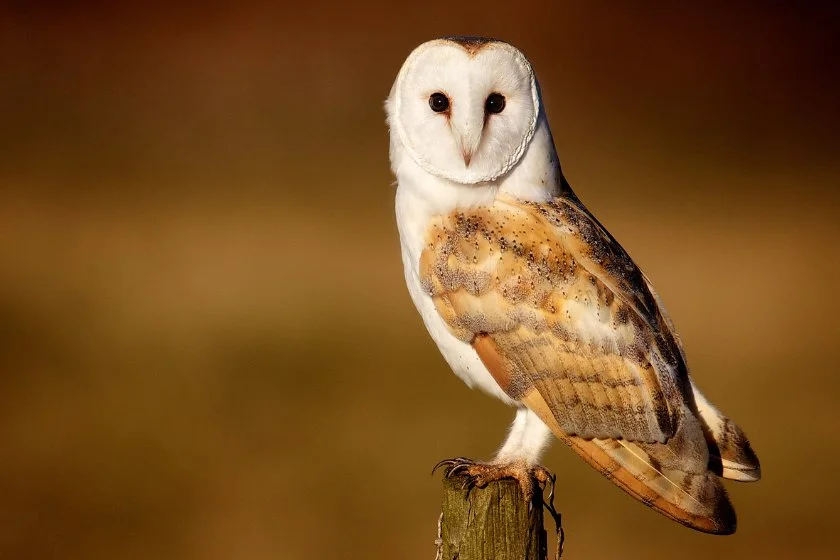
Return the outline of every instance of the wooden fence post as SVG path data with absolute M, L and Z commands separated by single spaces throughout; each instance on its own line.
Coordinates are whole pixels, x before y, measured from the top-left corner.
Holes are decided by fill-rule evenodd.
M 535 492 L 530 504 L 525 502 L 518 483 L 510 478 L 493 482 L 482 488 L 464 486 L 467 479 L 464 475 L 445 476 L 443 480 L 442 512 L 439 521 L 436 560 L 547 560 L 547 537 L 543 525 L 543 488 L 534 480 Z M 550 511 L 558 528 L 559 543 L 558 558 L 562 549 L 562 532 L 558 517 L 550 504 Z

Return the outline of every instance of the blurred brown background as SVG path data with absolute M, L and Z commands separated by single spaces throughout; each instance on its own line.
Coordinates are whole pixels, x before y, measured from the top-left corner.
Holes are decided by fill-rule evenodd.
M 687 531 L 634 502 L 558 444 L 548 454 L 545 463 L 559 474 L 559 500 L 567 532 L 567 558 L 829 558 L 836 550 L 840 480 L 838 298 L 840 73 L 837 10 L 829 3 L 773 7 L 763 2 L 697 7 L 618 7 L 586 1 L 381 4 L 314 1 L 287 6 L 235 2 L 198 4 L 77 2 L 3 2 L 0 18 L 0 557 L 14 559 L 432 559 L 440 486 L 428 471 L 437 460 L 456 455 L 488 457 L 500 442 L 513 411 L 466 387 L 449 372 L 414 311 L 402 281 L 382 103 L 406 54 L 425 39 L 452 33 L 497 36 L 520 46 L 537 69 L 564 169 L 579 195 L 654 280 L 686 342 L 693 374 L 708 395 L 745 427 L 763 462 L 764 480 L 756 485 L 729 485 L 741 522 L 734 538 L 716 538 Z

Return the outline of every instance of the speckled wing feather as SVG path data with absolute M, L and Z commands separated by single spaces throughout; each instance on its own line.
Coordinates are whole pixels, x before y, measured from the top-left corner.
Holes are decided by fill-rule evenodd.
M 428 245 L 421 258 L 421 281 L 454 334 L 466 342 L 482 344 L 485 349 L 504 357 L 504 371 L 492 372 L 504 390 L 517 399 L 534 387 L 542 394 L 564 432 L 570 435 L 663 443 L 673 436 L 682 400 L 679 362 L 658 326 L 656 306 L 637 269 L 617 243 L 609 243 L 583 214 L 562 199 L 542 204 L 500 200 L 490 208 L 480 208 L 439 218 L 428 231 Z
M 631 495 L 678 521 L 704 531 L 724 533 L 734 530 L 735 517 L 720 481 L 708 470 L 709 456 L 701 425 L 692 406 L 691 388 L 679 346 L 643 276 L 627 254 L 570 193 L 546 203 L 534 203 L 499 197 L 493 205 L 437 217 L 430 226 L 420 264 L 421 283 L 454 335 L 471 344 L 503 390 L 536 412 L 568 445 Z

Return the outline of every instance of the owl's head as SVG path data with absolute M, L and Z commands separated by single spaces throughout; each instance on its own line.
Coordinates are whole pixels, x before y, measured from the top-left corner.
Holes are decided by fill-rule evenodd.
M 540 103 L 538 88 L 531 65 L 521 52 L 507 43 L 490 39 L 456 37 L 429 41 L 416 48 L 402 66 L 386 105 L 390 127 L 407 153 L 419 166 L 432 175 L 462 184 L 474 184 L 494 181 L 509 171 L 520 161 L 536 129 Z

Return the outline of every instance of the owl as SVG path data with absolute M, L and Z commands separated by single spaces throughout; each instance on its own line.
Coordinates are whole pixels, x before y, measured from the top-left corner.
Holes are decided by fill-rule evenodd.
M 562 174 L 535 74 L 523 53 L 503 41 L 470 37 L 449 37 L 423 43 L 410 54 L 400 70 L 386 102 L 391 168 L 397 179 L 395 208 L 407 289 L 427 329 L 449 366 L 468 386 L 480 388 L 517 410 L 506 439 L 490 462 L 454 459 L 447 464 L 480 486 L 501 478 L 516 478 L 527 500 L 533 495 L 533 480 L 542 481 L 549 475 L 538 462 L 552 434 L 629 495 L 685 526 L 708 533 L 729 534 L 736 530 L 736 515 L 721 480 L 755 481 L 760 478 L 760 464 L 743 431 L 704 397 L 689 375 L 682 343 L 651 282 L 612 236 L 582 204 Z

